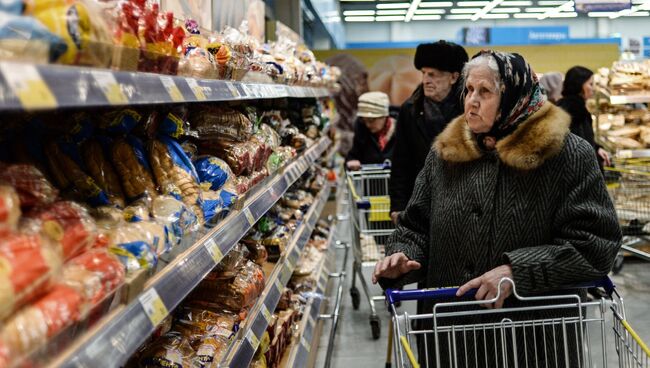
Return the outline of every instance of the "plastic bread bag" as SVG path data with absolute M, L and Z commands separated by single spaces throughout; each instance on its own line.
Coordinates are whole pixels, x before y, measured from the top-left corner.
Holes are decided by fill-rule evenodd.
M 19 164 L 7 166 L 0 164 L 0 183 L 13 187 L 17 194 L 19 199 L 21 208 L 25 211 L 37 206 L 44 206 L 52 203 L 58 198 L 58 191 L 35 166 Z
M 197 108 L 191 119 L 192 125 L 196 130 L 199 135 L 199 139 L 203 140 L 222 139 L 240 142 L 248 141 L 253 133 L 253 125 L 249 119 L 242 113 L 233 109 L 225 107 L 216 107 L 207 105 L 203 105 Z
M 179 62 L 178 75 L 206 79 L 216 79 L 218 75 L 216 62 L 213 55 L 205 49 L 196 47 L 198 48 L 193 48 L 186 52 Z
M 252 174 L 250 178 L 251 180 L 251 187 L 256 185 L 261 182 L 267 177 L 268 177 L 268 172 L 266 168 L 261 168 L 261 170 L 257 171 Z
M 17 229 L 18 224 L 21 214 L 19 198 L 17 193 L 12 187 L 5 185 L 0 185 L 0 237 L 6 234 L 13 232 Z
M 170 367 L 181 368 L 191 368 L 195 353 L 187 339 L 178 332 L 171 331 L 155 341 L 142 352 L 139 364 L 139 368 L 166 368 Z
M 245 255 L 246 255 L 245 248 L 241 244 L 237 244 L 230 250 L 216 266 L 213 271 L 213 276 L 216 278 L 220 278 L 229 279 L 233 278 L 244 265 L 247 261 Z
M 88 140 L 81 145 L 81 153 L 84 165 L 90 176 L 106 194 L 111 203 L 123 209 L 126 204 L 125 196 L 122 190 L 119 178 L 111 162 L 109 161 L 102 145 L 98 140 Z
M 111 150 L 111 155 L 112 161 L 117 172 L 120 177 L 127 200 L 132 201 L 145 197 L 154 198 L 158 195 L 153 179 L 150 166 L 142 143 L 139 139 L 133 136 L 128 136 L 125 138 L 121 138 L 114 141 Z
M 124 220 L 128 222 L 150 221 L 150 211 L 152 200 L 147 197 L 136 200 L 124 209 L 123 214 Z
M 183 201 L 195 214 L 200 224 L 205 223 L 202 207 L 202 201 L 200 188 L 197 174 L 192 163 L 178 143 L 171 138 L 162 135 L 151 142 L 150 151 L 150 157 L 154 175 L 162 193 L 170 195 Z
M 203 332 L 207 332 L 213 328 L 219 328 L 228 331 L 232 333 L 240 320 L 238 315 L 229 311 L 221 309 L 216 309 L 212 310 L 189 305 L 181 308 L 178 314 L 178 320 L 190 323 L 195 324 L 202 328 Z
M 117 258 L 104 249 L 92 249 L 66 262 L 63 270 L 62 283 L 74 288 L 81 293 L 91 306 L 95 305 L 124 282 L 125 274 L 124 267 Z
M 213 156 L 204 155 L 196 158 L 193 162 L 197 172 L 200 183 L 209 183 L 210 185 L 209 189 L 214 190 L 220 190 L 228 180 L 234 176 L 231 169 L 225 161 Z
M 181 241 L 184 235 L 198 230 L 199 224 L 195 214 L 182 202 L 170 196 L 162 195 L 154 199 L 152 205 L 152 215 L 154 220 L 159 223 L 164 225 L 167 229 L 169 237 L 172 243 L 172 247 L 178 245 Z
M 245 143 L 225 140 L 211 140 L 209 141 L 202 141 L 198 142 L 199 149 L 202 153 L 217 156 L 225 161 L 236 176 L 244 174 L 252 167 L 252 159 L 250 152 Z
M 9 234 L 0 238 L 0 264 L 7 265 L 6 272 L 0 273 L 0 320 L 6 318 L 13 311 L 42 294 L 51 286 L 53 281 L 60 273 L 62 260 L 60 255 L 47 239 L 42 239 L 39 235 Z
M 56 61 L 67 51 L 68 47 L 63 38 L 51 32 L 46 28 L 37 20 L 33 18 L 25 16 L 20 16 L 19 13 L 11 14 L 0 10 L 0 57 L 4 60 L 9 60 L 26 61 L 38 63 L 47 63 Z M 22 11 L 22 1 L 14 1 L 15 4 L 20 3 L 20 11 Z
M 8 350 L 8 355 L 13 358 L 21 357 L 27 353 L 46 344 L 48 339 L 60 332 L 66 327 L 80 319 L 81 314 L 85 307 L 83 297 L 74 289 L 62 284 L 57 284 L 53 289 L 30 305 L 23 308 L 2 324 L 0 331 L 0 344 Z
M 142 269 L 149 270 L 156 268 L 158 257 L 157 248 L 157 244 L 153 244 L 154 240 L 154 234 L 148 234 L 141 224 L 141 221 L 136 223 L 128 223 L 121 227 L 114 233 L 113 238 L 114 244 L 108 249 L 112 254 L 116 255 L 125 268 L 128 274 Z
M 198 300 L 212 303 L 216 303 L 232 311 L 238 311 L 243 308 L 252 306 L 264 288 L 265 280 L 264 274 L 260 266 L 248 260 L 243 267 L 239 269 L 234 278 L 230 279 L 222 279 L 215 277 L 208 277 L 201 282 L 191 294 L 191 300 Z
M 228 331 L 219 329 L 215 329 L 203 337 L 200 342 L 196 351 L 196 354 L 193 360 L 193 368 L 209 368 L 214 366 L 214 365 L 222 360 L 230 343 L 229 337 L 230 335 Z
M 265 246 L 261 242 L 261 233 L 257 233 L 254 235 L 246 238 L 242 240 L 242 243 L 248 248 L 249 254 L 248 258 L 255 263 L 262 266 L 267 262 L 268 258 L 268 253 Z
M 203 198 L 202 206 L 202 210 L 204 214 L 206 221 L 212 223 L 217 220 L 221 218 L 220 214 L 221 215 L 224 209 L 222 199 L 219 191 L 215 191 L 208 189 L 204 189 L 209 185 L 202 185 L 201 188 L 202 200 Z
M 278 260 L 281 255 L 283 254 L 291 235 L 289 229 L 283 225 L 276 228 L 271 235 L 267 237 L 262 240 L 262 244 L 267 248 L 269 261 L 273 262 Z

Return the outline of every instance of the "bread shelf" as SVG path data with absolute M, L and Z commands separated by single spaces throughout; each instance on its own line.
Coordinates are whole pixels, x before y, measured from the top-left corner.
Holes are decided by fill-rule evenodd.
M 151 335 L 158 324 L 183 300 L 238 242 L 249 230 L 281 197 L 292 184 L 323 154 L 331 142 L 327 137 L 323 137 L 299 157 L 284 168 L 271 179 L 253 188 L 251 194 L 239 210 L 234 211 L 215 227 L 202 236 L 195 236 L 199 239 L 171 260 L 171 262 L 146 283 L 144 289 L 137 298 L 99 323 L 83 335 L 56 360 L 51 363 L 52 366 L 73 367 L 118 367 L 124 364 L 143 342 Z M 288 253 L 289 264 L 295 265 L 302 247 L 298 246 Z M 321 194 L 313 207 L 322 206 L 327 197 Z M 304 235 L 305 230 L 299 234 L 301 239 L 311 234 Z M 307 217 L 306 223 L 317 220 Z M 288 282 L 284 271 L 282 281 Z
M 11 62 L 0 62 L 0 111 L 42 110 L 62 108 L 143 105 L 173 103 L 230 101 L 278 98 L 318 98 L 328 96 L 328 89 L 318 87 L 292 86 L 276 84 L 255 84 L 221 80 L 199 79 L 177 76 L 171 76 L 140 72 L 126 72 L 92 68 L 55 65 L 41 65 Z
M 318 220 L 330 193 L 331 187 L 328 182 L 316 197 L 314 201 L 299 227 L 295 232 L 284 254 L 277 263 L 272 272 L 266 281 L 266 286 L 260 298 L 251 310 L 245 322 L 241 327 L 219 366 L 223 367 L 245 367 L 249 366 L 265 331 L 270 323 L 270 316 L 275 310 L 284 289 L 290 280 L 296 265 L 305 246 L 310 238 L 315 225 Z
M 602 95 L 608 100 L 611 105 L 631 104 L 638 103 L 650 103 L 650 94 L 628 95 L 614 95 L 604 88 L 600 88 L 599 90 Z

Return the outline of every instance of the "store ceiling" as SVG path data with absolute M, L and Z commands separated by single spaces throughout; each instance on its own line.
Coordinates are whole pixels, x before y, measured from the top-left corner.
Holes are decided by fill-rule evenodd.
M 475 21 L 481 19 L 529 19 L 574 18 L 579 16 L 600 17 L 615 19 L 621 17 L 650 17 L 650 0 L 631 0 L 632 8 L 615 12 L 593 12 L 582 14 L 575 12 L 574 1 L 558 0 L 459 0 L 452 1 L 444 0 L 433 1 L 429 0 L 392 1 L 382 0 L 340 0 L 342 19 L 346 22 L 399 22 L 445 20 L 456 20 Z

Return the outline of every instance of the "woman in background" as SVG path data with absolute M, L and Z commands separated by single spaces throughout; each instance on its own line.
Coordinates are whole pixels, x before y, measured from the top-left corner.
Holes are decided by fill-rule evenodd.
M 540 85 L 542 85 L 549 101 L 555 104 L 561 99 L 562 95 L 562 89 L 563 77 L 562 73 L 558 72 L 549 72 L 543 74 L 539 81 Z

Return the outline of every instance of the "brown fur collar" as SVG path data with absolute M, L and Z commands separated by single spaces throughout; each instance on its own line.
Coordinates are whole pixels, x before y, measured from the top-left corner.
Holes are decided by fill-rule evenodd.
M 518 127 L 513 133 L 497 142 L 496 150 L 502 162 L 508 166 L 521 170 L 532 170 L 538 168 L 548 159 L 558 154 L 562 147 L 566 136 L 569 132 L 570 116 L 561 109 L 548 102 Z M 463 116 L 459 116 L 451 122 L 435 141 L 433 148 L 443 160 L 451 162 L 468 162 L 480 158 L 483 154 L 479 148 Z

